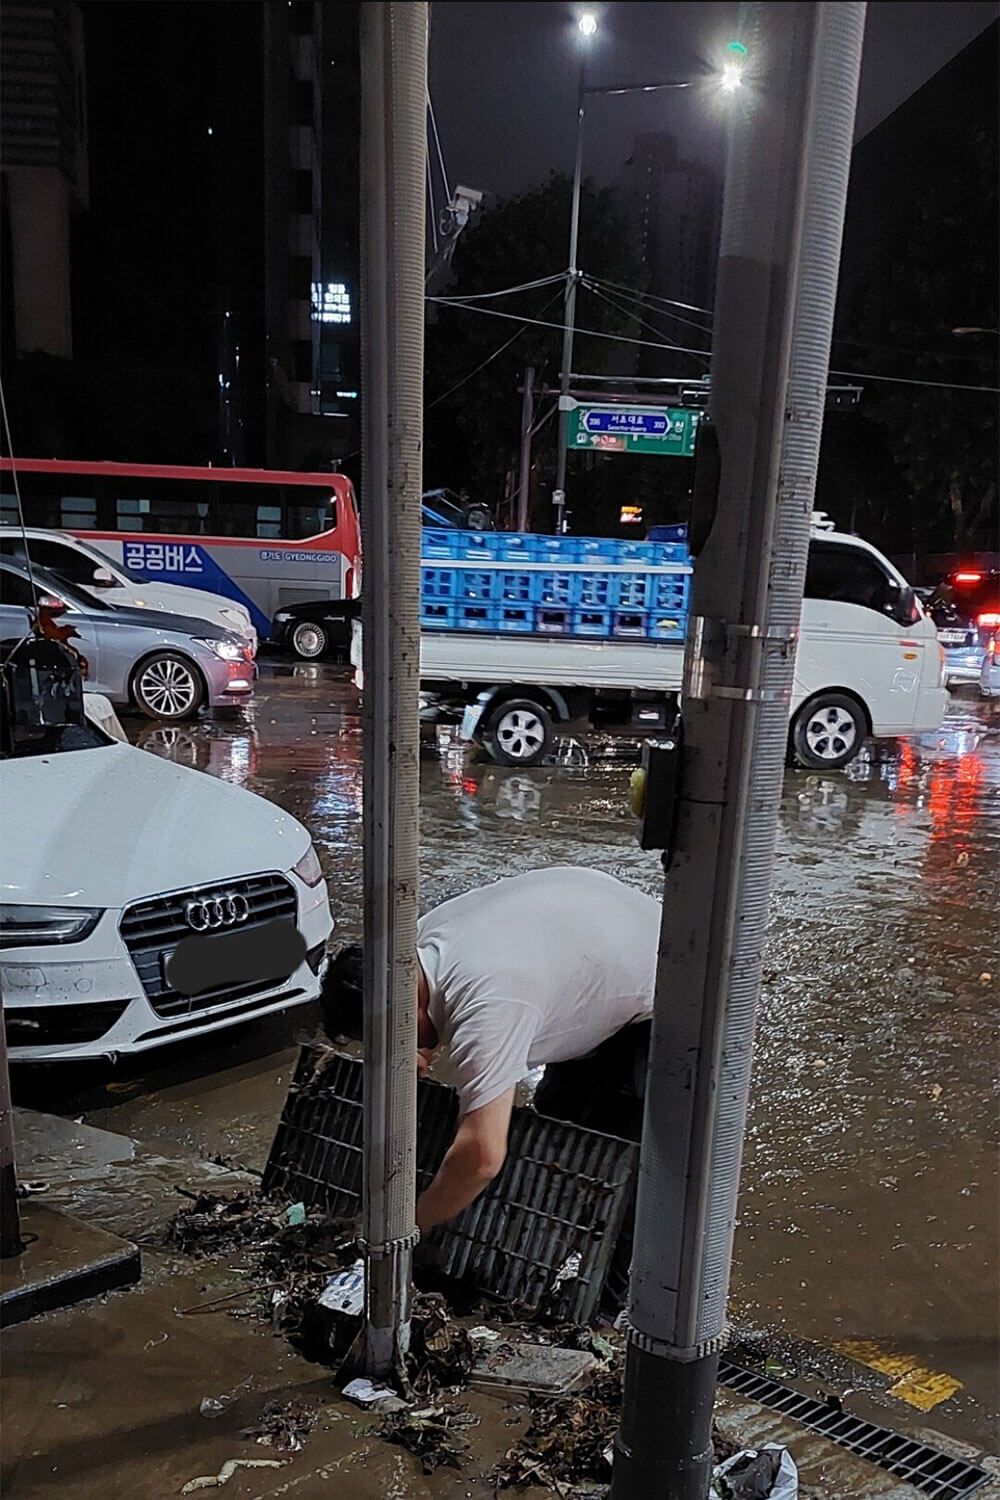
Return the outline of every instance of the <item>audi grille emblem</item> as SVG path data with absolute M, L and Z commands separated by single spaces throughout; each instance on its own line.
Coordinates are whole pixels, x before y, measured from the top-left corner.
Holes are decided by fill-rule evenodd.
M 205 932 L 224 927 L 231 927 L 247 921 L 250 915 L 250 907 L 246 897 L 240 894 L 227 892 L 218 896 L 188 900 L 183 909 L 186 923 L 196 932 Z

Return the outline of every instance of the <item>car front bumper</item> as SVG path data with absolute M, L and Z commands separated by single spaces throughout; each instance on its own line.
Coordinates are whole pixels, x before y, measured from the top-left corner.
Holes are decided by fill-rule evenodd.
M 159 1015 L 150 1002 L 119 930 L 121 911 L 106 910 L 91 936 L 79 944 L 5 949 L 1 969 L 4 993 L 4 1010 L 9 1056 L 12 1062 L 65 1062 L 89 1060 L 143 1052 L 171 1041 L 205 1034 L 245 1021 L 256 1019 L 317 999 L 326 967 L 326 943 L 333 926 L 325 883 L 310 888 L 288 873 L 298 897 L 297 926 L 305 941 L 307 958 L 287 980 L 248 995 L 242 990 L 234 996 L 214 994 L 209 1004 L 194 997 L 184 1014 Z
M 207 705 L 212 708 L 243 703 L 247 702 L 253 692 L 257 674 L 256 660 L 228 661 L 219 659 L 206 652 L 199 661 L 207 686 Z

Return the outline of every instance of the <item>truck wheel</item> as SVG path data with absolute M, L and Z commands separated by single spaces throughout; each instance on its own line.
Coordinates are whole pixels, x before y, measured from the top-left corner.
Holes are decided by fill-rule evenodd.
M 800 708 L 794 719 L 791 734 L 793 755 L 797 762 L 808 769 L 829 770 L 843 767 L 854 758 L 860 749 L 867 731 L 864 715 L 858 703 L 846 694 L 829 692 L 819 694 Z
M 552 723 L 548 712 L 539 704 L 530 700 L 508 700 L 497 709 L 490 719 L 487 729 L 487 736 L 493 756 L 502 765 L 531 766 L 539 763 L 550 749 L 553 736 Z

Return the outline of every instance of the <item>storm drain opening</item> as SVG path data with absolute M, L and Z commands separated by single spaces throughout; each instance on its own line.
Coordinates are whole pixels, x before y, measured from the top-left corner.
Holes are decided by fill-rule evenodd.
M 963 1500 L 994 1477 L 977 1465 L 953 1457 L 921 1441 L 906 1436 L 802 1394 L 768 1376 L 740 1367 L 723 1358 L 719 1365 L 718 1381 L 737 1393 L 783 1415 L 900 1478 L 936 1500 Z
M 631 1197 L 638 1147 L 633 1143 L 540 1116 L 530 1109 L 513 1109 L 505 1165 L 493 1183 L 465 1212 L 429 1236 L 441 1273 L 503 1300 L 536 1306 L 542 1301 L 558 1319 L 585 1324 L 595 1313 Z M 324 1209 L 334 1216 L 357 1216 L 362 1207 L 362 1061 L 314 1046 L 302 1048 L 262 1181 L 263 1192 Z M 428 1185 L 451 1143 L 459 1113 L 454 1089 L 423 1079 L 417 1089 L 417 1191 Z

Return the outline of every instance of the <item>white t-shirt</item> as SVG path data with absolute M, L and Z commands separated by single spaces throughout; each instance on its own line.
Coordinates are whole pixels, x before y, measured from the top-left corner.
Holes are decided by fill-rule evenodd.
M 661 913 L 659 902 L 604 873 L 586 868 L 558 866 L 533 871 L 468 892 L 433 909 L 418 923 L 417 952 L 428 983 L 430 1016 L 446 1053 L 446 1077 L 459 1091 L 461 1113 L 483 1107 L 515 1085 L 532 1067 L 584 1056 L 624 1026 L 651 1015 Z

